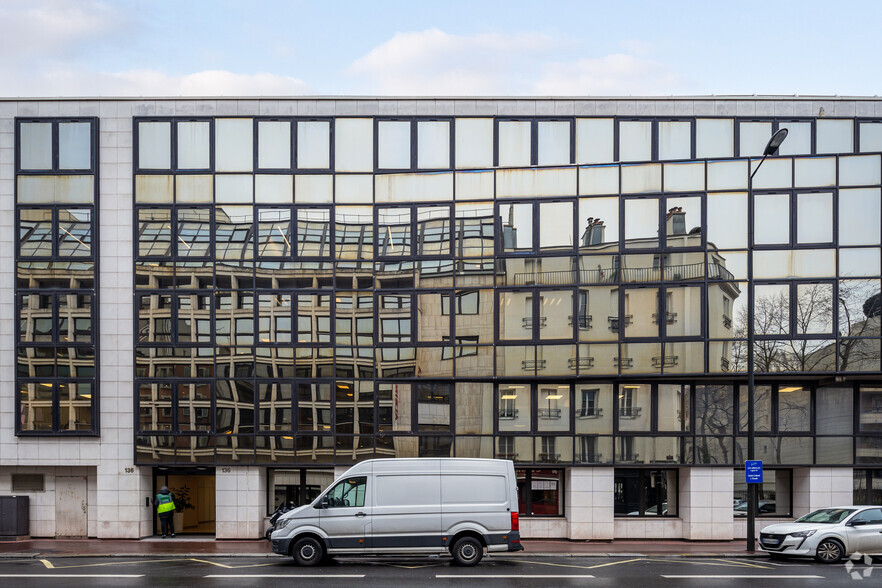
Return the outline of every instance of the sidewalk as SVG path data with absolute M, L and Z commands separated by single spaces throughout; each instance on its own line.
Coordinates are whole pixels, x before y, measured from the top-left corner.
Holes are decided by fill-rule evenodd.
M 38 539 L 15 541 L 0 541 L 0 558 L 85 557 L 144 557 L 163 556 L 190 557 L 203 556 L 226 557 L 281 557 L 271 553 L 270 543 L 265 540 L 216 540 L 210 537 L 180 537 L 164 539 L 152 537 L 139 540 L 110 540 L 92 539 L 72 540 Z M 492 557 L 554 556 L 558 557 L 579 556 L 595 557 L 636 556 L 685 557 L 717 557 L 734 558 L 755 557 L 766 558 L 766 554 L 758 551 L 753 553 L 745 551 L 745 541 L 697 542 L 677 540 L 647 541 L 623 540 L 608 542 L 589 542 L 558 540 L 523 540 L 525 551 L 512 553 L 493 553 Z

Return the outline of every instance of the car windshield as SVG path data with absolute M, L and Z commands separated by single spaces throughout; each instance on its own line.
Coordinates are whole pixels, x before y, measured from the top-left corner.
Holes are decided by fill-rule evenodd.
M 821 509 L 808 514 L 796 520 L 797 523 L 811 523 L 836 524 L 841 522 L 850 515 L 855 512 L 855 509 Z

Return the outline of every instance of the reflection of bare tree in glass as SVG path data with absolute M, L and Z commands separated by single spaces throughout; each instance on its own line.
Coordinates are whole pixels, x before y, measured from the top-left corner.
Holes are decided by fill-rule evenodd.
M 725 435 L 731 434 L 733 426 L 733 416 L 732 412 L 733 400 L 732 386 L 726 385 L 706 385 L 697 387 L 695 407 L 696 413 L 697 433 L 702 436 L 698 448 L 698 463 L 730 463 L 729 449 Z M 718 451 L 712 451 L 712 444 L 718 445 Z
M 835 309 L 831 284 L 807 284 L 798 286 L 795 303 L 794 332 L 798 334 L 830 334 L 824 339 L 799 339 L 790 337 L 791 310 L 789 293 L 785 290 L 772 295 L 756 297 L 755 332 L 761 335 L 780 335 L 782 339 L 757 339 L 754 348 L 755 368 L 756 372 L 803 372 L 836 370 L 836 347 L 831 343 L 834 311 L 838 310 L 840 342 L 839 349 L 839 371 L 867 369 L 869 363 L 878 368 L 879 351 L 877 342 L 853 338 L 879 334 L 879 305 L 866 305 L 874 293 L 878 291 L 878 282 L 856 280 L 840 282 L 837 310 Z M 733 364 L 736 371 L 746 371 L 747 308 L 741 308 L 736 317 L 735 336 L 742 340 L 733 344 Z M 863 305 L 866 313 L 863 317 L 859 310 Z

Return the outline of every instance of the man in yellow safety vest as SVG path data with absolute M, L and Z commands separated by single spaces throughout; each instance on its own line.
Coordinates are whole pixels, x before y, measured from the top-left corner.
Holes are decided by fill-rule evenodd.
M 163 539 L 170 533 L 171 537 L 175 537 L 173 517 L 176 508 L 174 498 L 167 486 L 162 486 L 154 501 L 160 521 Z

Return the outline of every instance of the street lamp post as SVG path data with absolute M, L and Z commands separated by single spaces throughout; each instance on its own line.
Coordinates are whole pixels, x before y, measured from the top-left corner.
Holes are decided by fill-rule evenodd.
M 754 232 L 755 228 L 754 213 L 753 178 L 767 157 L 775 154 L 789 132 L 786 128 L 781 128 L 770 138 L 764 149 L 762 158 L 753 171 L 749 170 L 748 189 L 748 235 L 747 268 L 748 290 L 747 336 L 748 408 L 748 437 L 747 460 L 755 460 L 755 380 L 754 351 L 755 309 L 753 259 Z M 755 551 L 755 525 L 757 502 L 757 489 L 755 483 L 748 483 L 747 551 Z

